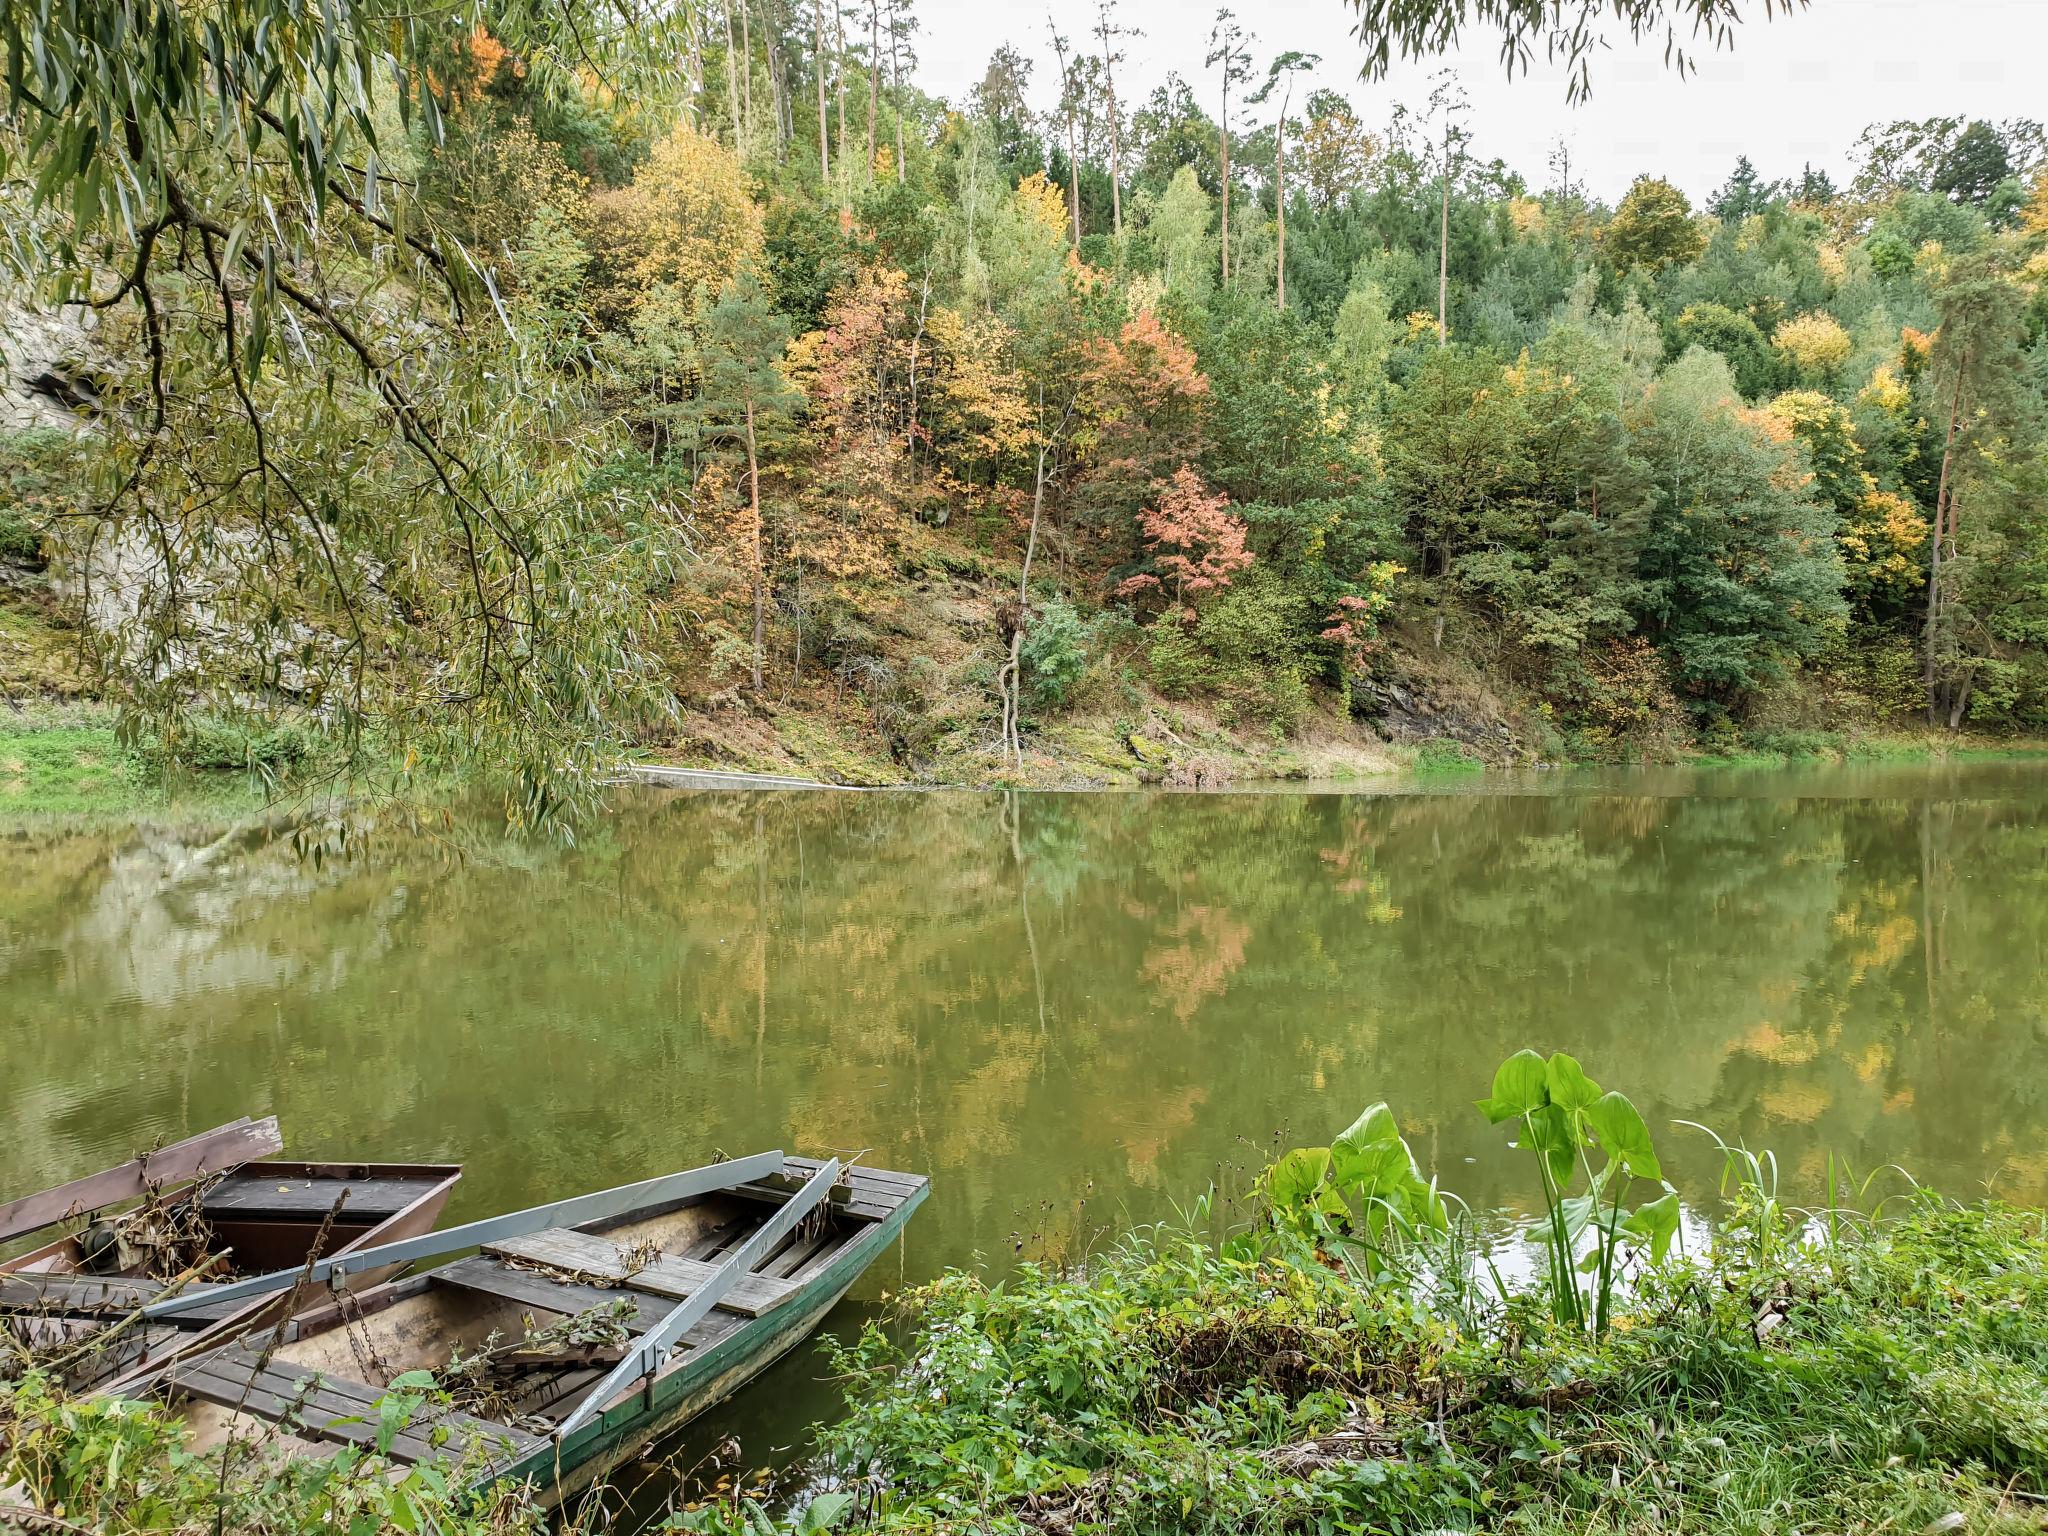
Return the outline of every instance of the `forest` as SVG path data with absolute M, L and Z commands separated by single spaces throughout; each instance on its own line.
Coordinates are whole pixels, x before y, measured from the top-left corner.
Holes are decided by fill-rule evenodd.
M 1089 769 L 1086 723 L 1123 751 L 1175 706 L 1248 739 L 1282 743 L 1317 722 L 1364 738 L 1415 691 L 1450 692 L 1507 721 L 1479 756 L 1651 760 L 1831 732 L 2039 733 L 2048 723 L 2048 153 L 2040 123 L 1946 118 L 1871 124 L 1855 141 L 1855 177 L 1768 180 L 1744 157 L 1701 207 L 1650 166 L 1611 207 L 1575 180 L 1568 143 L 1506 159 L 1475 138 L 1453 73 L 1421 103 L 1302 86 L 1315 61 L 1216 13 L 1207 75 L 1136 90 L 1131 28 L 1102 0 L 1085 35 L 1053 35 L 1054 79 L 1005 44 L 964 101 L 921 90 L 912 0 L 731 0 L 678 14 L 660 76 L 546 35 L 546 12 L 513 7 L 414 39 L 413 68 L 283 115 L 221 87 L 204 45 L 166 65 L 190 111 L 132 115 L 130 141 L 98 135 L 73 88 L 105 55 L 18 61 L 5 163 L 12 268 L 41 302 L 87 315 L 74 361 L 38 382 L 69 419 L 0 438 L 10 625 L 53 624 L 134 738 L 365 766 L 514 765 L 536 816 L 621 756 L 794 761 L 837 776 L 983 782 Z M 318 40 L 243 37 L 240 68 L 315 69 Z

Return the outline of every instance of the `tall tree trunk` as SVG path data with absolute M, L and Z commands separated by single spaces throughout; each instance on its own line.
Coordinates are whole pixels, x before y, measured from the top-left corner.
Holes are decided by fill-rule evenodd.
M 1939 673 L 1937 641 L 1941 611 L 1941 581 L 1945 527 L 1950 519 L 1951 483 L 1954 448 L 1959 428 L 1966 357 L 1959 357 L 1950 418 L 1946 433 L 1930 539 L 1930 568 L 1923 640 L 1924 658 L 1924 684 L 1927 697 L 1927 716 L 1930 727 L 1940 725 Z
M 764 17 L 768 26 L 768 92 L 774 96 L 774 155 L 777 160 L 788 160 L 788 141 L 797 136 L 797 111 L 788 92 L 788 31 L 781 0 L 768 0 Z
M 1081 238 L 1081 218 L 1078 177 L 1078 160 L 1072 84 L 1065 55 L 1065 39 L 1053 29 L 1052 37 L 1060 72 L 1062 101 L 1069 157 L 1069 193 L 1072 247 L 1077 253 Z
M 689 119 L 694 130 L 701 132 L 705 126 L 703 55 L 701 30 L 704 24 L 704 14 L 699 10 L 691 12 L 687 26 L 686 73 L 689 84 L 690 98 Z
M 829 193 L 831 175 L 827 107 L 826 61 L 827 57 L 826 43 L 823 25 L 823 0 L 814 0 L 814 68 L 816 76 L 817 128 L 821 174 L 821 191 Z
M 722 8 L 726 47 L 725 72 L 728 98 L 729 116 L 736 153 L 743 153 L 742 113 L 738 72 L 738 56 L 732 24 L 732 7 L 730 2 Z
M 880 0 L 869 0 L 871 29 L 870 48 L 869 92 L 867 120 L 867 165 L 863 179 L 871 181 L 873 176 L 876 138 L 879 79 L 879 14 Z
M 1276 268 L 1276 307 L 1282 310 L 1286 308 L 1286 200 L 1285 163 L 1285 130 L 1291 97 L 1292 76 L 1290 72 L 1287 88 L 1283 94 L 1283 104 L 1276 128 L 1276 211 L 1277 233 Z
M 1224 74 L 1222 94 L 1222 120 L 1219 133 L 1221 153 L 1221 262 L 1222 285 L 1227 293 L 1231 284 L 1230 241 L 1230 215 L 1231 193 L 1228 90 L 1231 61 L 1227 52 L 1224 58 Z
M 752 93 L 751 11 L 755 0 L 738 0 L 741 25 L 741 73 L 742 107 L 744 118 L 745 142 L 750 148 L 756 129 Z
M 836 86 L 837 144 L 840 168 L 840 203 L 843 210 L 850 198 L 850 181 L 847 162 L 846 67 L 847 58 L 844 31 L 845 8 L 843 0 L 835 0 L 836 56 L 835 82 Z
M 763 661 L 765 630 L 765 545 L 759 487 L 759 473 L 754 404 L 750 397 L 746 406 L 746 434 L 752 527 L 752 584 L 753 616 L 751 681 L 757 695 L 763 687 Z
M 1121 173 L 1119 117 L 1113 79 L 1113 49 L 1106 11 L 1099 11 L 1098 20 L 1103 47 L 1104 78 L 1110 137 L 1113 233 L 1121 237 L 1121 212 L 1120 189 Z
M 904 108 L 899 45 L 900 35 L 898 20 L 892 9 L 891 26 L 891 61 L 892 97 L 894 109 L 897 170 L 897 179 L 900 185 L 907 180 L 907 159 L 905 151 Z
M 1439 306 L 1438 323 L 1440 347 L 1447 343 L 1447 272 L 1448 250 L 1448 200 L 1450 185 L 1450 131 L 1447 116 L 1445 133 L 1440 220 Z

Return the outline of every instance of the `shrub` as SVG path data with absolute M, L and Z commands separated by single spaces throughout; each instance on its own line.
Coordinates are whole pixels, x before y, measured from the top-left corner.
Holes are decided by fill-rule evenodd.
M 1308 652 L 1309 614 L 1304 597 L 1289 591 L 1283 580 L 1268 568 L 1255 566 L 1196 610 L 1192 620 L 1167 616 L 1152 627 L 1149 657 L 1155 687 L 1169 696 L 1211 695 L 1229 718 L 1263 724 L 1285 733 L 1293 730 L 1308 707 L 1312 659 Z
M 53 515 L 70 508 L 81 471 L 80 454 L 75 436 L 59 428 L 41 428 L 0 437 L 0 560 L 37 567 L 43 563 L 43 534 Z
M 289 723 L 272 726 L 208 715 L 196 717 L 143 750 L 144 759 L 158 767 L 175 766 L 197 771 L 243 771 L 270 779 L 283 778 L 315 756 L 316 735 L 305 727 Z
M 1088 625 L 1065 599 L 1056 597 L 1043 604 L 1024 635 L 1020 649 L 1023 679 L 1029 702 L 1038 710 L 1055 713 L 1068 707 L 1088 669 L 1092 636 Z

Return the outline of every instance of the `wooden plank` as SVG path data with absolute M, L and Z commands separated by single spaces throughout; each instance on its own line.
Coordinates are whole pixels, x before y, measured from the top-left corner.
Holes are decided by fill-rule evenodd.
M 639 1339 L 631 1353 L 586 1394 L 558 1426 L 554 1437 L 558 1444 L 608 1405 L 637 1375 L 651 1381 L 671 1355 L 685 1347 L 682 1342 L 688 1331 L 706 1318 L 738 1286 L 754 1278 L 753 1271 L 773 1253 L 807 1216 L 819 1209 L 837 1177 L 840 1164 L 830 1159 L 738 1248 L 716 1265 L 709 1277 L 660 1324 Z
M 485 1252 L 575 1274 L 594 1275 L 659 1296 L 683 1300 L 698 1291 L 718 1271 L 715 1264 L 663 1254 L 637 1269 L 630 1270 L 616 1244 L 602 1237 L 559 1228 L 485 1244 Z M 726 1292 L 720 1306 L 748 1317 L 759 1316 L 797 1290 L 793 1284 L 763 1276 L 749 1276 Z
M 191 1180 L 205 1173 L 223 1171 L 282 1150 L 282 1141 L 275 1116 L 256 1121 L 245 1118 L 172 1144 L 100 1172 L 0 1205 L 0 1242 L 56 1222 L 146 1194 L 150 1190 Z
M 318 1221 L 329 1214 L 344 1189 L 349 1193 L 340 1219 L 355 1226 L 398 1213 L 438 1180 L 368 1177 L 361 1179 L 286 1177 L 272 1178 L 244 1172 L 204 1192 L 203 1209 L 215 1216 L 250 1218 L 300 1217 Z
M 0 1310 L 94 1316 L 123 1316 L 163 1293 L 164 1287 L 157 1282 L 120 1277 L 102 1277 L 65 1273 L 21 1272 L 0 1276 Z
M 287 1424 L 296 1420 L 323 1437 L 373 1447 L 378 1435 L 378 1402 L 388 1390 L 273 1359 L 269 1363 L 237 1346 L 173 1368 L 172 1384 L 191 1395 L 232 1407 L 239 1405 L 263 1417 Z M 451 1411 L 414 1420 L 395 1436 L 389 1449 L 393 1460 L 411 1463 L 436 1457 L 459 1447 L 468 1436 L 481 1436 L 523 1452 L 541 1444 L 540 1438 L 516 1428 Z M 433 1444 L 434 1431 L 445 1428 L 451 1432 L 444 1447 Z
M 215 1297 L 260 1295 L 306 1283 L 323 1284 L 337 1276 L 424 1258 L 439 1258 L 509 1236 L 628 1215 L 642 1208 L 727 1188 L 780 1168 L 784 1156 L 779 1150 L 682 1171 L 632 1184 L 572 1197 L 411 1238 L 344 1250 L 307 1266 L 282 1269 L 229 1283 Z M 199 1304 L 175 1297 L 149 1307 L 151 1316 L 170 1316 Z
M 513 1266 L 500 1259 L 479 1255 L 430 1272 L 429 1278 L 435 1283 L 492 1294 L 541 1311 L 570 1315 L 623 1300 L 634 1303 L 635 1315 L 626 1322 L 630 1331 L 641 1332 L 659 1322 L 668 1310 L 656 1297 L 628 1289 L 611 1289 L 564 1281 Z

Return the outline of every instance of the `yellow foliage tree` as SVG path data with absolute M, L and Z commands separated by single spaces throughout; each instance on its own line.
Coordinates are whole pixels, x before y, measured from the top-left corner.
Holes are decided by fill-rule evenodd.
M 763 218 L 737 156 L 714 140 L 682 127 L 656 144 L 629 187 L 601 194 L 593 200 L 599 250 L 619 283 L 643 292 L 663 283 L 688 294 L 713 295 L 763 248 Z
M 1779 325 L 1773 338 L 1773 346 L 1788 359 L 1804 378 L 1823 380 L 1830 378 L 1848 359 L 1853 348 L 1852 338 L 1836 319 L 1824 312 L 1814 311 L 1788 319 Z

